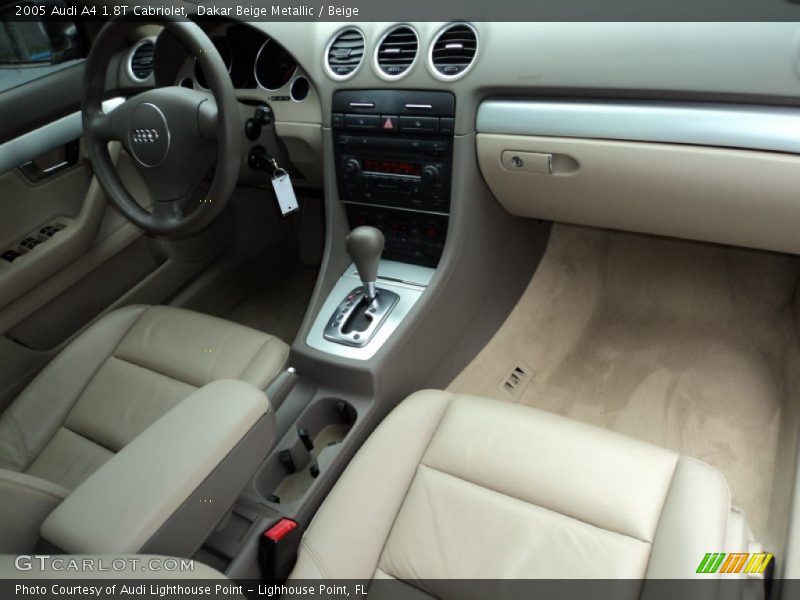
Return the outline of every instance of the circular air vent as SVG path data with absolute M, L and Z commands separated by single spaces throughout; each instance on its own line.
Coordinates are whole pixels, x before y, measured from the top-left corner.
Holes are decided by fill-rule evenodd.
M 325 51 L 325 64 L 328 75 L 334 79 L 344 80 L 353 76 L 361 65 L 364 53 L 365 45 L 364 37 L 360 30 L 353 28 L 348 28 L 343 30 L 331 39 Z
M 416 31 L 407 25 L 400 25 L 388 31 L 381 39 L 376 49 L 375 58 L 375 65 L 379 75 L 387 79 L 398 79 L 407 73 L 413 65 L 418 54 L 419 42 Z
M 143 82 L 149 78 L 152 74 L 154 69 L 154 56 L 155 46 L 152 40 L 146 39 L 137 43 L 131 51 L 128 63 L 128 74 L 134 81 Z
M 478 45 L 477 31 L 470 25 L 465 23 L 449 24 L 435 37 L 430 49 L 429 60 L 430 67 L 434 75 L 441 79 L 451 80 L 456 79 L 464 75 L 472 65 L 477 53 Z

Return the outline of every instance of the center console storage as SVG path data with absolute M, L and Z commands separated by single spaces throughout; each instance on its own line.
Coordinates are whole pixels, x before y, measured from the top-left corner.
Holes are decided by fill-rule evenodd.
M 295 427 L 289 431 L 277 449 L 262 466 L 254 480 L 254 486 L 259 496 L 272 504 L 290 504 L 299 500 L 311 486 L 316 478 L 324 471 L 357 419 L 356 410 L 346 401 L 333 398 L 322 398 L 311 405 L 298 420 Z
M 454 130 L 455 98 L 452 93 L 434 91 L 348 90 L 335 93 L 333 99 L 334 150 L 339 197 L 345 205 L 350 227 L 369 225 L 379 228 L 386 238 L 385 259 L 433 267 L 437 265 L 444 247 L 449 216 L 452 170 L 452 143 Z
M 292 519 L 305 526 L 354 450 L 353 429 L 369 409 L 369 402 L 362 398 L 343 399 L 312 386 L 307 386 L 300 380 L 289 393 L 279 412 L 300 404 L 305 407 L 280 429 L 285 429 L 280 439 L 266 456 L 245 490 L 227 515 L 193 558 L 227 573 L 234 578 L 255 579 L 265 576 L 260 548 L 264 531 L 282 518 Z

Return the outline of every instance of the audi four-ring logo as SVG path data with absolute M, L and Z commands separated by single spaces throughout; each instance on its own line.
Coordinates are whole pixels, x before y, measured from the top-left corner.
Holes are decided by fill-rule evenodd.
M 159 134 L 156 129 L 148 128 L 137 128 L 132 131 L 132 143 L 155 143 L 159 138 Z

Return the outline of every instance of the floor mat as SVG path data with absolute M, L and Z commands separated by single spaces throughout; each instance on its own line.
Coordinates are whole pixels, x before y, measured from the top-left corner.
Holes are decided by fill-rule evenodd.
M 744 508 L 754 534 L 772 550 L 781 551 L 787 521 L 800 399 L 799 358 L 791 304 L 800 264 L 796 257 L 644 236 L 559 225 L 554 228 L 545 257 L 518 305 L 492 340 L 451 384 L 448 389 L 514 401 L 594 424 L 696 457 L 721 470 L 731 489 L 734 503 Z M 503 385 L 511 373 L 516 379 Z
M 288 344 L 292 343 L 300 326 L 313 291 L 317 275 L 316 269 L 300 268 L 288 272 L 272 279 L 268 285 L 247 296 L 221 317 L 275 335 Z
M 276 336 L 289 344 L 293 342 L 299 328 L 312 295 L 316 280 L 318 268 L 296 264 L 283 264 L 292 262 L 285 259 L 285 253 L 274 251 L 225 272 L 214 280 L 184 307 L 245 325 Z

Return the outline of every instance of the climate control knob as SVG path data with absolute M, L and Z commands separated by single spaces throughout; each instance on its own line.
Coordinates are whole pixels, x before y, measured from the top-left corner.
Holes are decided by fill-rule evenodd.
M 346 176 L 351 177 L 356 177 L 359 173 L 361 169 L 360 164 L 357 159 L 348 159 L 344 164 L 344 172 Z
M 427 165 L 423 170 L 421 176 L 423 181 L 427 183 L 432 183 L 436 181 L 439 176 L 439 172 L 437 168 L 432 165 Z

